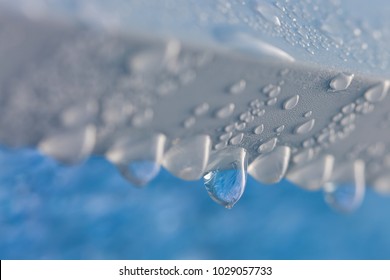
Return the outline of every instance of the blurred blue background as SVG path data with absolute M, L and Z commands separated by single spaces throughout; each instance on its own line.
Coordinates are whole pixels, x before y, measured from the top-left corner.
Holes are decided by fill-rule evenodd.
M 320 192 L 314 193 L 303 191 L 286 182 L 273 186 L 262 186 L 250 178 L 244 196 L 232 210 L 228 210 L 214 203 L 208 196 L 201 181 L 193 182 L 181 181 L 164 171 L 145 189 L 136 189 L 123 179 L 112 165 L 100 157 L 92 157 L 87 162 L 77 166 L 61 166 L 51 159 L 42 156 L 35 150 L 9 150 L 2 148 L 0 154 L 0 259 L 7 259 L 390 259 L 390 199 L 369 191 L 362 207 L 355 213 L 348 215 L 338 214 L 327 207 Z

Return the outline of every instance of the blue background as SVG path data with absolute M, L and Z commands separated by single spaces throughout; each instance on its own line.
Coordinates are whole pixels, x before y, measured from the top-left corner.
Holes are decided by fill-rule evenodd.
M 145 189 L 136 189 L 123 179 L 114 167 L 101 157 L 93 157 L 83 164 L 75 166 L 61 166 L 51 159 L 41 156 L 36 150 L 10 150 L 2 148 L 0 152 L 0 259 L 7 259 L 390 259 L 390 199 L 369 191 L 362 207 L 355 213 L 348 215 L 339 214 L 329 209 L 325 203 L 321 192 L 307 192 L 285 182 L 272 186 L 262 186 L 250 178 L 244 196 L 231 211 L 214 203 L 208 196 L 201 181 L 191 182 L 181 181 L 164 171 Z

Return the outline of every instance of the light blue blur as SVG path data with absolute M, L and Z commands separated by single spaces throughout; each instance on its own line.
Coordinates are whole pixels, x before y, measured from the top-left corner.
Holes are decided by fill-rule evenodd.
M 144 189 L 134 188 L 120 176 L 116 168 L 102 158 L 94 157 L 87 162 L 77 166 L 62 166 L 32 150 L 0 150 L 0 259 L 390 259 L 390 198 L 381 196 L 369 191 L 361 208 L 351 215 L 341 215 L 328 208 L 321 193 L 303 191 L 286 182 L 273 186 L 262 186 L 250 178 L 245 193 L 233 209 L 228 210 L 212 201 L 205 190 L 202 181 L 191 182 L 181 181 L 164 171 Z

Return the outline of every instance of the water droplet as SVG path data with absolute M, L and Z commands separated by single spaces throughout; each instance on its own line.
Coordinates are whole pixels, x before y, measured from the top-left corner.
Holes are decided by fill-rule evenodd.
M 296 96 L 293 96 L 286 100 L 284 104 L 283 103 L 283 107 L 285 110 L 289 110 L 295 108 L 299 101 L 300 96 L 298 95 L 294 95 Z
M 242 79 L 232 85 L 229 89 L 229 93 L 236 95 L 241 93 L 245 90 L 246 86 L 246 81 Z
M 346 116 L 340 120 L 340 124 L 343 126 L 347 126 L 346 125 L 350 124 L 355 121 L 356 117 L 357 116 L 353 113 L 351 114 L 350 114 Z
M 236 125 L 236 129 L 239 131 L 241 131 L 245 129 L 246 127 L 246 123 L 244 122 L 240 122 L 242 123 L 237 123 Z
M 211 147 L 211 138 L 207 135 L 200 135 L 189 138 L 191 139 L 182 139 L 180 140 L 168 150 L 164 156 L 163 162 L 163 166 L 174 175 L 182 179 L 187 180 L 197 180 L 201 178 L 205 170 L 208 160 Z
M 78 162 L 84 159 L 89 156 L 93 149 L 95 145 L 96 139 L 96 129 L 94 125 L 88 125 L 68 130 L 45 138 L 38 144 L 38 148 L 41 152 L 54 158 L 59 161 L 64 163 L 71 164 Z
M 275 129 L 275 132 L 279 134 L 284 131 L 285 127 L 285 125 L 282 125 L 278 127 Z
M 132 121 L 132 125 L 136 127 L 141 127 L 145 125 L 153 120 L 154 113 L 152 109 L 148 108 L 140 112 L 137 113 L 133 116 Z
M 306 118 L 308 118 L 312 115 L 312 111 L 310 111 L 306 112 L 303 116 Z
M 297 134 L 305 134 L 310 132 L 313 128 L 315 123 L 315 119 L 312 119 L 296 127 L 295 132 Z
M 390 83 L 389 81 L 384 81 L 382 82 L 377 84 L 371 87 L 365 92 L 364 96 L 367 101 L 372 102 L 378 102 L 382 100 L 386 97 Z
M 224 127 L 225 132 L 232 132 L 235 128 L 236 124 L 235 123 L 225 126 L 225 129 Z
M 260 153 L 268 153 L 272 151 L 275 147 L 277 142 L 277 138 L 275 137 L 271 139 L 264 143 L 259 146 L 258 151 Z
M 213 200 L 227 208 L 232 208 L 241 197 L 245 189 L 247 175 L 246 170 L 247 166 L 246 151 L 241 148 L 230 148 L 217 152 L 210 157 L 210 162 L 207 168 L 208 172 L 203 176 L 205 187 L 209 195 Z
M 276 97 L 280 94 L 281 90 L 280 86 L 270 84 L 266 86 L 265 86 L 262 91 L 270 98 L 272 98 Z
M 251 114 L 250 112 L 245 112 L 240 115 L 240 120 L 248 123 L 252 122 L 254 119 L 254 118 Z
M 238 134 L 232 138 L 230 140 L 230 144 L 234 145 L 238 145 L 242 140 L 244 135 L 243 133 L 240 133 Z
M 353 112 L 356 106 L 355 103 L 351 103 L 347 105 L 342 108 L 342 112 L 345 114 L 349 114 Z
M 196 119 L 194 117 L 190 117 L 186 119 L 183 124 L 185 128 L 189 128 L 193 126 L 196 123 Z
M 227 141 L 224 141 L 220 142 L 216 144 L 215 144 L 214 148 L 216 149 L 214 150 L 221 150 L 227 147 L 227 143 L 228 145 Z
M 280 146 L 275 148 L 272 152 L 258 157 L 249 165 L 248 169 L 248 173 L 254 178 L 258 181 L 265 184 L 270 184 L 279 182 L 284 177 L 286 172 L 288 168 L 291 151 L 290 147 L 284 146 Z
M 118 164 L 117 167 L 120 172 L 122 176 L 137 186 L 143 186 L 151 181 L 159 174 L 160 170 L 160 164 L 153 161 L 143 160 L 135 161 L 125 164 Z
M 277 16 L 277 12 L 276 8 L 272 6 L 268 3 L 262 1 L 260 2 L 256 1 L 258 2 L 256 5 L 255 9 L 264 19 L 273 24 L 280 27 L 281 25 L 281 23 L 279 17 Z
M 129 137 L 127 133 L 123 133 L 123 135 L 119 137 L 111 148 L 107 151 L 105 155 L 107 159 L 117 166 L 122 176 L 137 186 L 141 186 L 145 185 L 157 176 L 160 170 L 160 166 L 164 152 L 164 150 L 166 139 L 165 135 L 161 134 L 141 134 L 136 137 Z
M 207 103 L 203 103 L 194 108 L 194 113 L 196 116 L 200 116 L 206 114 L 209 109 L 209 104 Z
M 325 182 L 329 180 L 332 174 L 334 161 L 334 157 L 330 155 L 326 155 L 322 157 L 297 168 L 291 171 L 287 175 L 287 179 L 299 186 L 307 190 L 313 191 L 318 190 L 322 187 Z
M 216 116 L 221 119 L 229 117 L 233 112 L 235 108 L 235 105 L 232 103 L 230 103 L 220 109 L 216 112 Z
M 264 130 L 264 125 L 262 124 L 258 126 L 254 129 L 254 133 L 258 135 L 260 135 Z
M 266 102 L 267 107 L 268 106 L 272 106 L 276 104 L 277 102 L 277 98 L 275 97 L 270 99 Z
M 365 191 L 365 171 L 364 162 L 358 159 L 356 162 L 350 163 L 337 171 L 328 182 L 324 184 L 325 198 L 326 202 L 333 208 L 339 211 L 344 212 L 351 212 L 359 207 L 363 199 Z
M 224 134 L 222 134 L 219 138 L 219 140 L 224 141 L 226 141 L 230 139 L 233 134 L 233 132 L 231 131 L 229 132 L 228 132 Z
M 337 91 L 346 90 L 350 85 L 354 77 L 354 74 L 344 73 L 340 73 L 337 75 L 331 80 L 329 85 L 332 91 Z

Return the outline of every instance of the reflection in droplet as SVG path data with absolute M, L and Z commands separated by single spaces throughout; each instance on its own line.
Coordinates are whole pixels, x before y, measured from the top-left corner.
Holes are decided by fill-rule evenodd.
M 230 148 L 220 151 L 213 155 L 207 168 L 208 172 L 203 176 L 205 187 L 209 195 L 213 200 L 227 208 L 231 209 L 241 197 L 245 189 L 247 175 L 246 170 L 247 166 L 246 151 L 241 148 Z
M 344 212 L 351 212 L 357 209 L 361 204 L 364 197 L 365 191 L 365 174 L 364 161 L 358 160 L 353 163 L 348 165 L 341 169 L 337 171 L 335 175 L 328 182 L 324 184 L 325 198 L 326 202 L 333 208 L 339 211 Z

